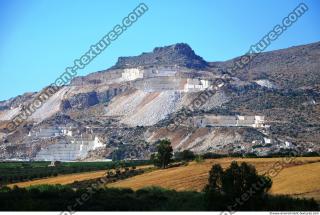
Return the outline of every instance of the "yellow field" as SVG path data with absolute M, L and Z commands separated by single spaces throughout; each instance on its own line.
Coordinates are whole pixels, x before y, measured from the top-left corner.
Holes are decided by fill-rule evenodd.
M 208 173 L 212 165 L 218 163 L 225 167 L 229 166 L 232 160 L 235 160 L 239 162 L 247 162 L 254 165 L 260 174 L 262 174 L 271 169 L 276 162 L 281 162 L 285 158 L 243 158 L 224 158 L 220 159 L 211 159 L 199 164 L 193 162 L 186 166 L 171 168 L 163 170 L 157 170 L 120 181 L 106 185 L 109 187 L 129 187 L 133 189 L 137 189 L 148 186 L 160 186 L 166 188 L 178 190 L 194 190 L 198 191 L 202 190 L 207 183 L 208 177 Z M 297 196 L 312 197 L 320 201 L 320 158 L 318 157 L 310 158 L 306 157 L 304 158 L 297 158 L 292 162 L 284 166 L 284 168 L 278 172 L 276 176 L 272 177 L 273 183 L 271 193 L 276 194 L 288 194 Z
M 221 159 L 214 159 L 206 160 L 202 163 L 191 162 L 188 166 L 183 166 L 171 168 L 163 170 L 157 170 L 113 183 L 107 185 L 107 187 L 128 187 L 136 190 L 148 186 L 158 186 L 166 188 L 173 189 L 180 191 L 185 190 L 192 190 L 201 191 L 207 183 L 208 177 L 208 173 L 213 164 L 220 163 L 224 169 L 234 160 L 241 162 L 247 162 L 255 166 L 259 173 L 262 174 L 273 168 L 271 167 L 277 162 L 283 163 L 283 158 L 223 158 Z M 286 164 L 282 170 L 280 170 L 276 176 L 272 177 L 273 183 L 272 187 L 270 191 L 273 194 L 286 194 L 299 197 L 312 197 L 320 201 L 320 157 L 305 157 L 303 158 L 297 158 L 292 162 Z M 63 185 L 72 183 L 75 181 L 80 181 L 99 178 L 104 176 L 107 170 L 102 170 L 100 171 L 63 175 L 59 176 L 12 184 L 9 185 L 10 188 L 16 185 L 20 187 L 27 187 L 32 185 L 51 184 L 61 184 Z M 149 168 L 150 166 L 141 166 L 137 168 Z
M 63 175 L 41 179 L 23 182 L 16 183 L 8 185 L 10 187 L 14 187 L 12 186 L 16 185 L 19 187 L 27 187 L 33 185 L 49 184 L 51 185 L 55 184 L 59 184 L 63 185 L 72 183 L 75 181 L 80 181 L 98 178 L 105 176 L 106 170 L 102 170 L 100 171 L 90 172 L 71 174 Z
M 272 187 L 271 192 L 275 194 L 288 194 L 290 195 L 312 197 L 312 196 L 320 201 L 320 163 L 314 163 L 296 166 L 289 168 L 283 169 L 278 176 L 273 179 L 274 183 Z
M 12 187 L 16 185 L 16 186 L 21 187 L 28 187 L 34 185 L 40 185 L 47 184 L 51 185 L 58 184 L 64 185 L 73 183 L 75 181 L 81 181 L 99 178 L 104 176 L 106 174 L 107 170 L 102 170 L 98 171 L 80 173 L 70 174 L 55 176 L 57 177 L 52 177 L 34 180 L 30 181 L 14 183 L 7 186 Z M 137 169 L 144 168 L 148 168 L 152 166 L 150 165 L 146 165 L 144 166 L 138 166 Z

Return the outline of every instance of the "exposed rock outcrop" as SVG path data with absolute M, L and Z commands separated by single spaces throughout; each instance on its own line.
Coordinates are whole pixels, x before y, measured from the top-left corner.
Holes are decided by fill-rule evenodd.
M 138 56 L 132 57 L 120 57 L 116 65 L 112 68 L 132 68 L 142 66 L 180 66 L 188 68 L 197 69 L 203 69 L 207 67 L 208 63 L 199 56 L 192 50 L 190 46 L 184 43 L 179 43 L 174 45 L 162 47 L 158 47 L 154 49 L 152 53 L 144 53 Z
M 132 57 L 120 57 L 116 65 L 106 70 L 73 79 L 70 85 L 64 86 L 51 96 L 25 120 L 17 130 L 10 132 L 6 128 L 6 124 L 28 108 L 28 106 L 41 92 L 29 93 L 0 102 L 0 159 L 33 159 L 41 152 L 46 155 L 67 145 L 71 154 L 70 158 L 90 160 L 97 158 L 138 159 L 148 158 L 155 148 L 154 142 L 158 139 L 167 138 L 171 140 L 175 151 L 189 149 L 199 153 L 211 152 L 222 153 L 250 153 L 265 154 L 285 150 L 298 149 L 304 152 L 320 151 L 320 125 L 320 42 L 311 44 L 259 54 L 256 58 L 245 67 L 230 74 L 227 69 L 241 57 L 223 62 L 207 62 L 197 55 L 188 45 L 183 43 L 157 48 L 151 52 Z M 72 138 L 80 139 L 85 135 L 99 137 L 104 147 L 97 149 L 90 147 L 82 154 L 77 152 L 82 144 L 68 147 Z M 233 123 L 232 127 L 225 123 L 215 123 L 216 119 L 238 118 L 243 116 L 247 117 L 263 116 L 264 121 L 256 127 L 242 123 Z M 213 90 L 214 94 L 205 98 L 200 97 L 202 92 L 208 92 Z M 217 90 L 216 79 L 221 79 L 226 83 Z M 52 132 L 42 132 L 40 136 L 33 135 L 42 129 Z M 197 123 L 185 123 L 193 119 L 198 119 Z M 211 122 L 200 122 L 208 116 Z M 176 129 L 166 129 L 174 124 Z

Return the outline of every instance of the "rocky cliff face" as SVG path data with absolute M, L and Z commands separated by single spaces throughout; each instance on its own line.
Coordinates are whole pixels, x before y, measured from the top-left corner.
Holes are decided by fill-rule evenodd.
M 70 85 L 63 87 L 53 95 L 16 130 L 10 133 L 5 126 L 27 107 L 41 92 L 27 93 L 0 103 L 0 159 L 35 159 L 39 153 L 45 154 L 50 161 L 50 148 L 58 149 L 64 144 L 71 151 L 94 145 L 99 138 L 99 147 L 87 152 L 87 156 L 82 153 L 80 159 L 146 159 L 155 149 L 154 143 L 157 139 L 166 138 L 171 140 L 175 151 L 189 149 L 199 153 L 211 152 L 220 153 L 250 153 L 265 154 L 287 150 L 298 149 L 303 152 L 320 151 L 320 125 L 320 43 L 306 45 L 260 54 L 245 67 L 230 75 L 227 70 L 238 58 L 223 62 L 206 62 L 200 57 L 185 43 L 156 48 L 152 52 L 133 57 L 120 57 L 115 66 L 106 70 L 75 78 Z M 233 121 L 236 116 L 245 123 Z M 216 83 L 217 79 L 224 82 L 223 86 Z M 263 122 L 255 121 L 263 117 Z M 220 117 L 224 121 L 215 121 Z M 85 145 L 80 145 L 85 140 Z M 205 121 L 201 119 L 213 119 Z
M 199 56 L 193 51 L 189 45 L 183 43 L 179 43 L 174 45 L 162 47 L 155 48 L 152 53 L 144 53 L 138 56 L 134 57 L 120 57 L 116 65 L 112 68 L 133 68 L 141 66 L 152 66 L 150 67 L 159 66 L 178 66 L 195 69 L 203 69 L 207 67 L 208 63 Z

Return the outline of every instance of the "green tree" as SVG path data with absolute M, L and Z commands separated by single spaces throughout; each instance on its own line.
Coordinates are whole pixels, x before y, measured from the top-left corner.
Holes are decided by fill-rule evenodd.
M 176 159 L 186 161 L 194 160 L 195 159 L 195 155 L 192 151 L 188 150 L 185 150 L 181 152 L 176 152 L 174 155 Z
M 240 199 L 241 203 L 237 204 L 234 209 L 245 209 L 258 207 L 259 204 L 263 204 L 263 200 L 268 191 L 272 187 L 272 182 L 270 178 L 262 175 L 258 175 L 255 167 L 251 165 L 244 162 L 239 165 L 234 161 L 224 172 L 222 168 L 219 164 L 213 165 L 209 173 L 208 185 L 205 187 L 205 191 L 207 200 L 207 205 L 210 210 L 213 206 L 219 209 L 226 207 L 226 205 L 234 205 L 235 199 Z
M 218 164 L 214 164 L 216 165 L 213 165 L 209 173 L 208 185 L 207 185 L 205 189 L 209 189 L 213 192 L 220 193 L 222 189 L 222 178 L 223 172 L 224 174 L 222 167 Z
M 204 189 L 206 202 L 205 200 L 205 202 L 207 209 L 212 210 L 225 210 L 226 206 L 226 198 L 222 193 L 222 179 L 224 172 L 220 164 L 216 164 L 214 165 L 213 165 L 209 173 L 208 184 Z
M 244 193 L 249 191 L 254 186 L 255 192 L 252 197 L 259 197 L 264 195 L 271 188 L 272 184 L 271 179 L 265 176 L 258 175 L 255 167 L 251 165 L 244 162 L 239 166 L 235 161 L 231 163 L 230 167 L 226 169 L 223 175 L 222 180 L 223 181 L 222 186 L 222 190 L 227 193 L 232 197 L 238 197 Z
M 154 166 L 159 167 L 161 166 L 158 158 L 157 153 L 153 153 L 152 155 L 151 153 L 150 160 L 154 165 Z
M 173 150 L 170 141 L 165 139 L 166 140 L 160 140 L 156 143 L 158 143 L 157 149 L 157 153 L 151 155 L 151 160 L 153 161 L 154 165 L 162 168 L 166 168 L 170 162 L 173 155 Z

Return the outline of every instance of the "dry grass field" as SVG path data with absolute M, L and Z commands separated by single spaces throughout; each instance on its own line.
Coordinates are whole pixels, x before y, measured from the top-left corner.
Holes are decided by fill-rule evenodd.
M 106 174 L 107 170 L 99 170 L 101 171 L 96 171 L 80 173 L 71 174 L 61 175 L 55 177 L 51 177 L 40 179 L 30 181 L 14 183 L 7 186 L 12 187 L 16 185 L 16 186 L 21 187 L 27 187 L 35 185 L 40 185 L 47 184 L 51 185 L 58 184 L 64 185 L 73 183 L 75 181 L 81 181 L 99 178 L 104 176 Z M 142 169 L 151 167 L 153 165 L 147 165 L 143 166 L 138 166 L 137 169 Z
M 113 183 L 107 185 L 107 187 L 128 187 L 136 190 L 137 189 L 149 186 L 158 186 L 166 188 L 173 189 L 180 191 L 185 190 L 192 190 L 201 191 L 207 183 L 208 177 L 208 173 L 213 164 L 220 163 L 224 169 L 234 160 L 239 162 L 247 162 L 255 166 L 259 173 L 259 174 L 263 174 L 274 168 L 273 167 L 276 162 L 280 163 L 284 168 L 276 172 L 276 175 L 272 177 L 273 182 L 272 189 L 269 191 L 273 194 L 286 194 L 299 197 L 312 197 L 320 201 L 320 157 L 304 157 L 302 158 L 297 158 L 292 162 L 284 162 L 284 158 L 232 158 L 212 159 L 206 160 L 201 163 L 192 162 L 185 166 L 170 168 L 163 170 L 156 170 Z M 8 186 L 12 187 L 16 185 L 20 187 L 27 187 L 32 185 L 51 184 L 61 184 L 63 185 L 72 183 L 75 181 L 80 181 L 98 178 L 104 176 L 107 170 L 102 170 L 100 171 L 63 175 L 30 181 L 11 184 Z M 149 168 L 150 165 L 146 166 L 141 166 L 136 168 Z
M 296 166 L 289 168 L 284 169 L 280 172 L 278 176 L 273 179 L 273 183 L 274 183 L 272 187 L 271 192 L 275 194 L 287 194 L 296 196 L 313 197 L 318 200 L 320 200 L 320 162 L 313 163 L 302 165 Z
M 59 184 L 63 185 L 72 183 L 75 181 L 80 181 L 98 178 L 105 176 L 106 170 L 103 170 L 99 171 L 91 172 L 79 173 L 71 174 L 56 176 L 57 177 L 52 177 L 40 179 L 30 181 L 14 183 L 7 186 L 12 187 L 15 185 L 17 185 L 19 187 L 28 187 L 34 185 L 51 184 L 49 185 L 55 184 Z
M 109 187 L 129 187 L 133 189 L 137 189 L 148 186 L 158 186 L 171 189 L 180 190 L 194 190 L 198 191 L 202 190 L 207 183 L 208 177 L 208 173 L 212 165 L 217 163 L 221 164 L 225 169 L 233 160 L 240 162 L 247 162 L 255 166 L 259 173 L 260 174 L 267 173 L 270 169 L 274 169 L 273 166 L 276 162 L 283 164 L 283 169 L 279 171 L 276 171 L 277 175 L 272 175 L 273 185 L 271 191 L 274 194 L 288 194 L 302 197 L 313 197 L 318 200 L 320 200 L 320 157 L 305 157 L 303 158 L 297 158 L 292 162 L 284 162 L 284 158 L 233 158 L 211 159 L 201 163 L 197 163 L 193 162 L 186 166 L 171 168 L 163 170 L 157 170 L 120 181 L 106 185 Z

